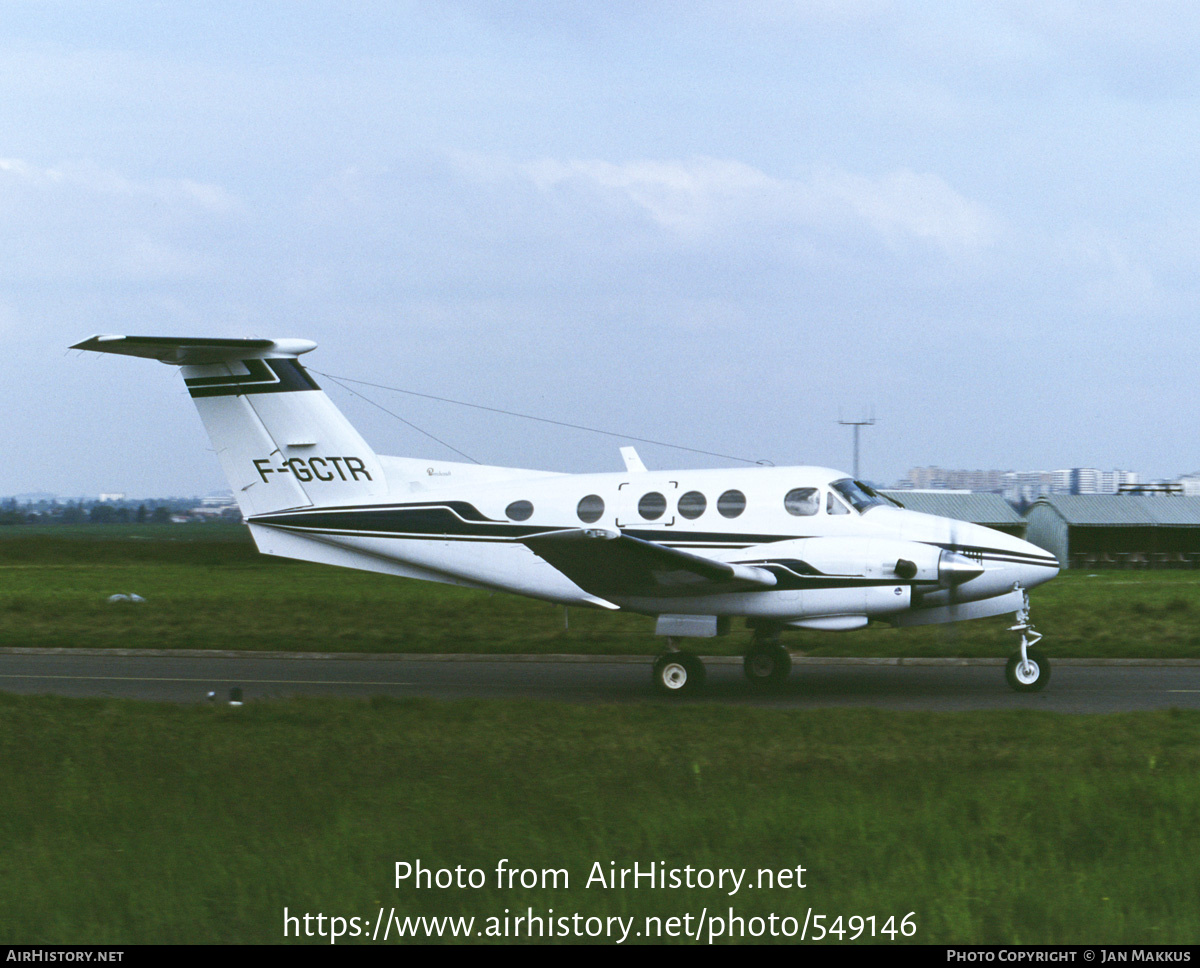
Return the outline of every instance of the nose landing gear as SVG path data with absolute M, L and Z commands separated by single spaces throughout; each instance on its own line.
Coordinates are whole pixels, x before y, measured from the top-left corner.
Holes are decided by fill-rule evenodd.
M 1051 677 L 1051 666 L 1044 652 L 1034 646 L 1044 637 L 1033 626 L 1029 615 L 1030 603 L 1027 590 L 1018 584 L 1013 588 L 1023 593 L 1023 606 L 1015 613 L 1016 624 L 1008 630 L 1019 632 L 1021 636 L 1018 654 L 1008 660 L 1005 672 L 1006 678 L 1011 688 L 1019 692 L 1033 692 L 1043 690 Z

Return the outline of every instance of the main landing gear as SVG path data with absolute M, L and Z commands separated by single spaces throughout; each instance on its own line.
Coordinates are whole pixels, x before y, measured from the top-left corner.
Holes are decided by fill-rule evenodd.
M 679 650 L 674 637 L 667 637 L 668 651 L 659 656 L 654 663 L 652 680 L 656 691 L 666 696 L 685 696 L 697 694 L 704 687 L 706 672 L 702 660 L 694 654 Z M 779 643 L 779 630 L 756 630 L 751 645 L 744 658 L 743 669 L 746 678 L 757 686 L 766 687 L 781 684 L 789 675 L 792 663 L 790 653 Z
M 748 680 L 758 686 L 773 686 L 782 683 L 789 675 L 792 664 L 790 653 L 780 643 L 778 630 L 766 631 L 756 630 L 751 645 L 744 658 L 743 671 Z
M 695 695 L 702 688 L 706 678 L 706 671 L 701 659 L 692 653 L 680 651 L 675 645 L 675 639 L 668 637 L 668 651 L 657 658 L 653 667 L 653 681 L 656 691 L 664 695 L 675 696 Z
M 1032 625 L 1029 614 L 1030 605 L 1028 592 L 1018 585 L 1023 594 L 1023 606 L 1016 613 L 1016 624 L 1008 630 L 1022 633 L 1018 654 L 1009 659 L 1005 671 L 1006 678 L 1011 688 L 1019 692 L 1033 692 L 1043 690 L 1051 677 L 1051 666 L 1043 650 L 1034 647 L 1043 637 Z

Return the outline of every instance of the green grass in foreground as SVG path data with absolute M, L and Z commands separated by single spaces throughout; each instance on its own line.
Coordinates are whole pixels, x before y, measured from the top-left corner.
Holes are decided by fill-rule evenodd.
M 918 943 L 1191 943 L 1200 935 L 1200 714 L 1185 712 L 1067 717 L 1035 713 L 911 714 L 848 710 L 786 712 L 702 706 L 573 707 L 531 703 L 293 700 L 230 708 L 0 696 L 0 938 L 7 943 L 276 942 L 283 940 L 283 911 L 373 918 L 381 906 L 406 914 L 496 916 L 533 907 L 536 913 L 670 917 L 709 912 L 803 917 L 808 907 L 832 917 L 913 915 Z M 805 890 L 615 890 L 583 887 L 595 861 L 720 868 L 806 868 Z M 395 890 L 392 865 L 419 859 L 430 867 L 481 868 L 490 881 L 484 890 Z M 569 888 L 497 891 L 491 872 L 503 857 L 514 867 L 566 869 Z
M 646 654 L 658 650 L 649 618 L 571 608 L 567 630 L 562 609 L 528 599 L 258 556 L 243 528 L 205 525 L 33 529 L 0 527 L 0 646 L 247 649 L 337 652 L 445 652 Z M 1200 571 L 1065 573 L 1033 592 L 1033 615 L 1052 657 L 1200 657 Z M 903 630 L 875 627 L 852 633 L 788 633 L 788 646 L 815 655 L 920 656 L 1007 656 L 1015 644 L 1010 615 L 955 625 Z M 739 654 L 750 637 L 741 629 L 735 635 L 698 644 L 704 652 Z M 109 594 L 134 591 L 147 601 L 127 608 L 106 603 Z

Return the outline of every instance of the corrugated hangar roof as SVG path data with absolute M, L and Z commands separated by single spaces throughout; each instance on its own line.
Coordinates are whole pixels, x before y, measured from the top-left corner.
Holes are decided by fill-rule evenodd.
M 1200 498 L 1176 496 L 1096 495 L 1054 495 L 1041 498 L 1037 504 L 1049 506 L 1071 526 L 1200 526 Z
M 991 493 L 885 490 L 880 493 L 893 498 L 911 510 L 980 524 L 1007 525 L 1021 525 L 1025 521 L 1000 494 Z

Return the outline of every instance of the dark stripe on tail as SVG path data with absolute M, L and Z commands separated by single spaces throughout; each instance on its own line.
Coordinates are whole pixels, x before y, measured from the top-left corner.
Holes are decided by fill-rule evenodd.
M 319 387 L 298 360 L 286 358 L 250 359 L 241 361 L 247 370 L 247 374 L 189 378 L 184 380 L 192 398 L 218 396 L 319 390 Z

